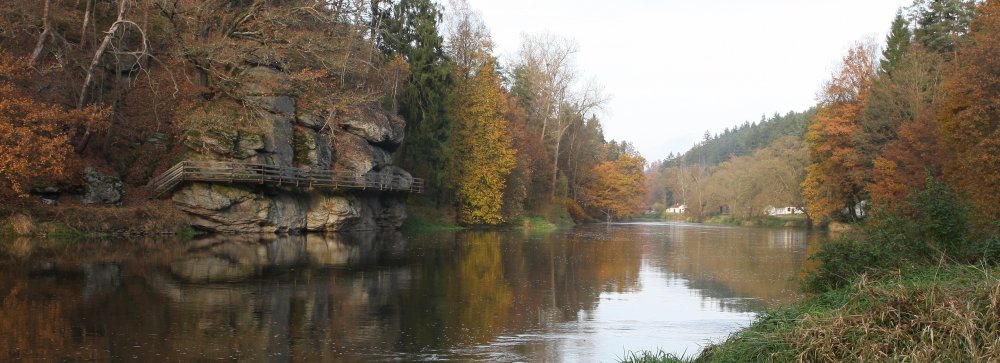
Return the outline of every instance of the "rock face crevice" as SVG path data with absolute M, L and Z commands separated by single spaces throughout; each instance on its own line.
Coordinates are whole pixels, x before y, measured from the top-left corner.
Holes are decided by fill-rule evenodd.
M 311 170 L 334 170 L 353 174 L 360 180 L 370 180 L 388 175 L 410 184 L 412 178 L 409 173 L 393 164 L 392 152 L 403 142 L 405 121 L 397 115 L 376 105 L 359 106 L 346 112 L 331 100 L 329 107 L 310 105 L 310 110 L 301 110 L 297 103 L 302 94 L 297 94 L 287 73 L 278 68 L 249 62 L 236 79 L 239 83 L 228 97 L 207 101 L 192 108 L 183 142 L 189 150 L 187 157 L 194 160 L 238 161 Z M 198 182 L 182 186 L 172 194 L 173 203 L 191 216 L 191 224 L 197 228 L 210 231 L 239 233 L 360 231 L 400 228 L 406 216 L 405 196 L 374 192 L 336 193 L 319 190 L 232 184 L 211 184 Z

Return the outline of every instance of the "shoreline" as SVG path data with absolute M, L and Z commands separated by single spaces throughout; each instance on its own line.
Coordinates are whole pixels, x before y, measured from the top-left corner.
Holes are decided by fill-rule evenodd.
M 803 302 L 773 309 L 759 315 L 750 325 L 731 334 L 723 340 L 710 343 L 695 356 L 678 356 L 665 352 L 634 352 L 624 357 L 620 362 L 721 362 L 744 361 L 841 361 L 848 360 L 879 361 L 891 356 L 896 360 L 935 361 L 989 361 L 997 359 L 1000 352 L 989 348 L 989 343 L 1000 339 L 1000 331 L 995 329 L 1000 322 L 1000 268 L 971 265 L 943 265 L 934 267 L 913 267 L 899 270 L 880 278 L 861 277 L 848 286 L 812 296 Z

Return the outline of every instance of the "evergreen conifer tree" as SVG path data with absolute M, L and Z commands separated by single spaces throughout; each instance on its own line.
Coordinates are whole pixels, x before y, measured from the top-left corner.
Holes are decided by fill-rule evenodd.
M 886 47 L 883 51 L 882 57 L 880 64 L 881 71 L 891 75 L 893 69 L 898 64 L 909 49 L 912 37 L 912 33 L 909 28 L 909 23 L 904 17 L 900 10 L 897 14 L 892 24 L 890 34 L 887 36 Z

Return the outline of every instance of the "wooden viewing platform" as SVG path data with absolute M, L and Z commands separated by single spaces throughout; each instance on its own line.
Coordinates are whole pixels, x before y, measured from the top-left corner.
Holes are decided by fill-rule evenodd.
M 181 161 L 151 181 L 155 196 L 160 196 L 186 181 L 235 183 L 280 186 L 310 187 L 335 191 L 346 190 L 371 190 L 410 193 L 422 193 L 424 186 L 424 180 L 414 177 L 409 183 L 407 178 L 386 173 L 360 176 L 352 172 L 340 172 L 331 170 L 313 171 L 297 168 L 252 163 L 212 161 Z

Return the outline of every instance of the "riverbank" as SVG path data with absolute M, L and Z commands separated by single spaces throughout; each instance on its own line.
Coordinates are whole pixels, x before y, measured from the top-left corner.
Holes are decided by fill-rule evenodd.
M 453 209 L 449 208 L 436 208 L 418 201 L 408 206 L 408 216 L 403 225 L 403 231 L 420 233 L 425 232 L 448 231 L 462 230 L 475 227 L 464 226 L 459 223 Z M 495 227 L 539 232 L 554 230 L 560 228 L 573 226 L 577 224 L 563 205 L 550 204 L 533 213 L 512 219 L 506 223 Z
M 765 216 L 746 218 L 741 218 L 730 215 L 712 215 L 698 221 L 688 217 L 684 214 L 672 213 L 655 214 L 651 214 L 643 215 L 642 218 L 666 221 L 678 221 L 695 222 L 708 224 L 729 225 L 751 227 L 766 227 L 771 228 L 788 227 L 807 228 L 811 225 L 808 218 L 805 214 L 770 216 Z
M 740 218 L 729 215 L 716 215 L 706 218 L 702 223 L 712 224 L 734 225 L 752 227 L 767 227 L 771 228 L 786 227 L 793 227 L 804 228 L 809 227 L 809 220 L 804 214 L 797 215 L 765 216 L 746 218 Z
M 888 359 L 899 361 L 953 361 L 957 362 L 994 361 L 1000 359 L 1000 352 L 994 344 L 1000 340 L 1000 268 L 969 265 L 946 265 L 939 267 L 928 267 L 902 270 L 878 279 L 859 278 L 849 286 L 817 295 L 801 304 L 778 309 L 762 314 L 748 327 L 735 333 L 723 342 L 707 346 L 698 357 L 677 357 L 661 352 L 648 352 L 633 354 L 621 362 L 718 362 L 789 361 L 880 361 Z
M 179 235 L 186 236 L 194 233 L 181 212 L 164 201 L 149 201 L 131 206 L 86 205 L 69 202 L 64 202 L 58 205 L 39 205 L 35 201 L 25 200 L 12 202 L 0 208 L 0 239 L 11 239 L 17 237 L 39 237 L 51 239 L 67 239 L 94 238 L 114 236 L 131 237 L 158 235 Z
M 664 353 L 638 353 L 623 362 L 670 362 L 685 361 L 708 362 L 757 361 L 999 361 L 1000 350 L 996 344 L 1000 336 L 1000 222 L 985 220 L 951 191 L 946 184 L 929 179 L 927 188 L 908 198 L 904 208 L 876 210 L 864 223 L 854 225 L 838 238 L 824 243 L 811 259 L 819 263 L 803 281 L 804 289 L 815 294 L 805 302 L 762 313 L 750 326 L 733 334 L 725 341 L 705 347 L 698 357 L 683 359 Z

